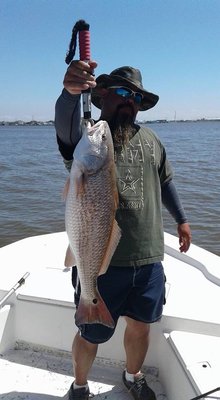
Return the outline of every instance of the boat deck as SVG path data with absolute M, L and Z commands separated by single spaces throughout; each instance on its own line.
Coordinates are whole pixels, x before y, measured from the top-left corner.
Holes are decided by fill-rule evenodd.
M 67 244 L 66 232 L 57 233 L 24 239 L 0 249 L 0 303 L 10 292 L 12 296 L 2 302 L 0 313 L 0 400 L 51 400 L 66 399 L 66 394 L 73 380 L 71 353 L 71 344 L 76 330 L 74 319 L 73 289 L 71 283 L 71 270 L 63 266 L 63 258 Z M 213 305 L 220 304 L 220 258 L 192 244 L 188 254 L 181 254 L 178 249 L 178 238 L 165 233 L 165 252 L 164 267 L 167 280 L 166 303 L 161 321 L 152 325 L 150 345 L 144 365 L 154 366 L 145 370 L 147 381 L 156 394 L 158 400 L 166 400 L 165 391 L 169 400 L 188 400 L 219 387 L 219 373 L 220 323 L 220 314 Z M 121 380 L 125 357 L 123 345 L 124 318 L 119 320 L 115 334 L 104 346 L 99 346 L 98 356 L 89 376 L 90 389 L 95 395 L 94 399 L 104 400 L 125 400 L 131 398 Z M 30 273 L 26 283 L 14 293 L 12 285 L 23 277 L 26 272 Z M 213 400 L 220 399 L 218 391 L 212 395 Z M 27 343 L 37 343 L 37 345 L 27 345 Z M 164 389 L 159 382 L 163 382 Z
M 55 352 L 48 349 L 29 347 L 23 344 L 18 344 L 14 350 L 9 350 L 4 356 L 0 355 L 0 400 L 52 400 L 67 399 L 66 394 L 73 380 L 71 354 L 68 352 Z M 124 365 L 108 360 L 97 358 L 92 368 L 89 379 L 89 384 L 91 392 L 95 394 L 94 400 L 127 400 L 132 398 L 127 391 L 122 382 L 121 377 Z M 158 370 L 155 368 L 147 368 L 145 371 L 149 386 L 155 391 L 158 400 L 167 400 L 158 378 Z

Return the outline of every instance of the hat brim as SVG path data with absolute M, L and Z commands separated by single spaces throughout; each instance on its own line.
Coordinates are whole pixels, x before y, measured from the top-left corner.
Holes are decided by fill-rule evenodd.
M 91 99 L 93 105 L 100 109 L 102 108 L 102 103 L 101 101 L 102 97 L 102 93 L 101 88 L 107 88 L 111 86 L 125 86 L 130 88 L 135 91 L 137 91 L 143 95 L 142 101 L 140 105 L 140 111 L 145 111 L 155 106 L 159 100 L 159 96 L 150 92 L 146 90 L 141 86 L 132 82 L 128 79 L 120 76 L 115 75 L 113 76 L 105 74 L 101 74 L 96 80 L 97 86 L 92 90 Z

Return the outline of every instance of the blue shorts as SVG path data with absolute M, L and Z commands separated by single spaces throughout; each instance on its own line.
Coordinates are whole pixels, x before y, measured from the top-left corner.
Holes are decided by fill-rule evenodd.
M 157 321 L 162 317 L 163 306 L 165 303 L 165 277 L 162 263 L 160 262 L 139 267 L 120 267 L 110 266 L 105 274 L 99 276 L 97 282 L 99 291 L 115 322 L 116 327 L 119 316 L 127 316 L 135 320 L 147 323 L 152 323 Z M 115 328 L 113 329 L 100 324 L 86 324 L 80 326 L 81 336 L 91 343 L 103 343 L 110 339 L 114 332 Z M 77 269 L 73 266 L 72 273 L 72 283 L 75 290 L 75 303 L 77 308 L 79 303 L 80 293 L 80 284 L 77 278 Z

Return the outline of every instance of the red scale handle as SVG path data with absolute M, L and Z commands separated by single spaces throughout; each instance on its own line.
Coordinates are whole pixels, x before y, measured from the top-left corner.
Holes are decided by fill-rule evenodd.
M 91 60 L 90 47 L 90 37 L 89 26 L 88 24 L 84 24 L 79 30 L 79 52 L 80 60 L 84 61 L 88 61 Z M 83 107 L 84 119 L 89 120 L 91 119 L 91 89 L 82 92 L 83 96 L 82 95 L 83 101 Z
M 79 32 L 79 46 L 80 60 L 87 61 L 88 61 L 91 59 L 90 48 L 90 34 L 89 30 L 83 30 Z

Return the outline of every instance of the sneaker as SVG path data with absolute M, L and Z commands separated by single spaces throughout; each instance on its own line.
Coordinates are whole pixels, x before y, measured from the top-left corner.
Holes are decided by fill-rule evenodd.
M 123 382 L 126 387 L 135 400 L 156 400 L 156 398 L 155 393 L 151 390 L 147 384 L 145 377 L 142 373 L 136 377 L 134 382 L 129 382 L 131 381 L 126 380 L 125 375 L 125 371 L 124 371 L 122 376 Z
M 91 392 L 90 394 L 89 388 L 84 388 L 74 389 L 73 384 L 72 384 L 68 392 L 67 393 L 67 399 L 70 400 L 88 400 L 94 397 L 94 396 Z

